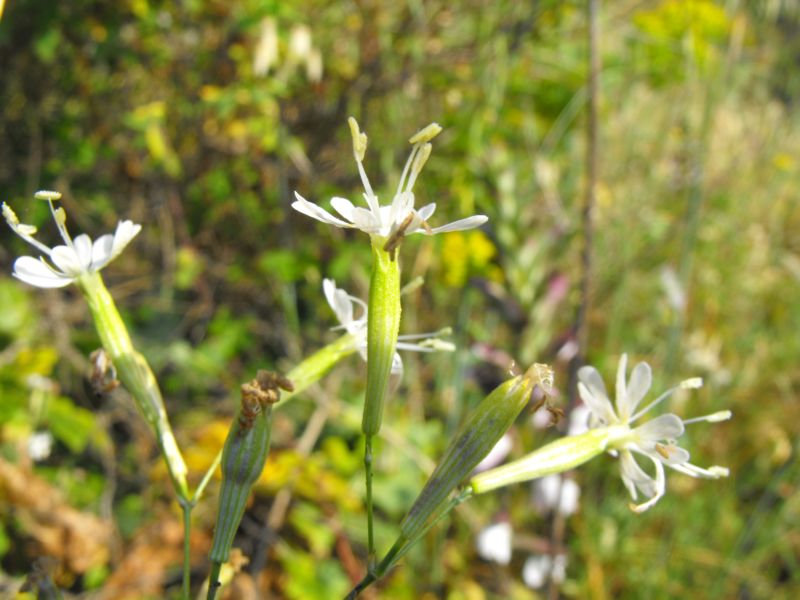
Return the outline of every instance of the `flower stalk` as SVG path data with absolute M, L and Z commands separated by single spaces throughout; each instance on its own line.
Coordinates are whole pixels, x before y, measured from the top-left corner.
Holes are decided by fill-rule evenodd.
M 182 501 L 189 501 L 190 496 L 187 481 L 187 469 L 170 424 L 162 395 L 155 377 L 146 359 L 134 348 L 127 330 L 111 295 L 105 285 L 100 274 L 96 272 L 88 272 L 80 275 L 76 282 L 85 298 L 103 347 L 108 354 L 117 371 L 118 378 L 129 392 L 146 420 L 155 433 L 158 445 L 167 465 L 171 481 L 178 496 Z

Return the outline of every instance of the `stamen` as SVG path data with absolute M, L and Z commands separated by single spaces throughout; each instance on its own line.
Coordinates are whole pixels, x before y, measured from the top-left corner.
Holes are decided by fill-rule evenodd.
M 56 210 L 52 201 L 48 201 L 49 203 L 50 209 L 60 234 L 67 246 L 72 247 L 73 243 L 71 237 L 70 237 L 66 227 L 66 214 L 63 208 L 60 207 Z
M 56 191 L 41 190 L 34 193 L 34 198 L 40 200 L 44 200 L 50 202 L 61 200 L 62 194 Z
M 429 142 L 434 138 L 442 131 L 442 127 L 438 123 L 432 122 L 409 139 L 409 143 L 413 144 L 417 144 Z
M 424 278 L 421 276 L 417 276 L 409 282 L 402 288 L 400 292 L 401 296 L 409 294 L 415 291 L 421 287 L 424 283 Z
M 412 150 L 405 164 L 399 180 L 397 189 L 395 195 L 399 195 L 405 188 L 405 182 L 408 176 L 409 171 L 413 163 L 418 152 L 420 147 L 419 145 L 415 145 Z
M 366 134 L 360 131 L 357 121 L 352 117 L 348 117 L 348 123 L 350 128 L 353 141 L 353 149 L 357 162 L 362 162 L 364 158 L 367 145 L 367 138 Z
M 666 460 L 669 460 L 670 456 L 669 447 L 663 445 L 659 443 L 655 443 L 655 451 L 660 455 Z
M 683 385 L 679 383 L 679 385 L 669 389 L 663 393 L 630 418 L 628 422 L 632 423 L 639 418 L 651 410 L 679 389 L 684 389 Z
M 48 256 L 51 254 L 51 249 L 32 237 L 37 231 L 37 227 L 30 225 L 22 224 L 12 209 L 6 203 L 2 203 L 2 211 L 3 215 L 8 224 L 15 233 L 24 240 Z
M 690 424 L 698 422 L 704 422 L 715 423 L 724 421 L 728 420 L 732 418 L 732 412 L 729 410 L 723 410 L 708 415 L 696 417 L 689 419 L 683 420 L 684 424 Z
M 411 173 L 405 187 L 405 191 L 411 192 L 416 181 L 422 169 L 431 155 L 432 149 L 432 145 L 429 143 L 425 143 L 420 148 L 416 155 L 411 168 Z

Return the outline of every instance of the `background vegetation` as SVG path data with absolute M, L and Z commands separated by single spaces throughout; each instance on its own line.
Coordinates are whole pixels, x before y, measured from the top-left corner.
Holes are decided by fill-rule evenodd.
M 405 277 L 424 276 L 427 284 L 406 301 L 402 331 L 432 331 L 451 324 L 458 350 L 454 355 L 405 356 L 406 376 L 388 411 L 376 479 L 380 547 L 384 548 L 464 412 L 505 376 L 510 361 L 554 363 L 562 408 L 568 408 L 566 367 L 579 297 L 580 209 L 585 177 L 586 13 L 583 1 L 430 1 L 101 1 L 9 0 L 0 24 L 0 190 L 26 223 L 46 224 L 45 207 L 30 200 L 36 189 L 60 189 L 73 227 L 97 236 L 125 217 L 144 224 L 143 233 L 105 275 L 141 347 L 157 369 L 179 438 L 196 478 L 219 449 L 235 406 L 234 389 L 261 367 L 285 369 L 332 338 L 333 317 L 320 291 L 323 276 L 365 296 L 370 250 L 362 236 L 324 226 L 289 210 L 293 190 L 323 204 L 333 195 L 360 195 L 345 118 L 354 114 L 370 138 L 366 167 L 385 191 L 397 180 L 410 134 L 434 119 L 446 128 L 417 187 L 418 204 L 436 200 L 443 218 L 485 212 L 491 220 L 482 231 L 408 240 L 402 251 Z M 621 351 L 652 363 L 657 390 L 692 375 L 704 376 L 707 385 L 673 407 L 686 416 L 732 408 L 733 422 L 690 431 L 694 462 L 730 466 L 731 479 L 710 483 L 670 476 L 668 497 L 644 516 L 632 514 L 613 461 L 598 459 L 574 475 L 582 494 L 581 509 L 565 521 L 537 511 L 526 485 L 470 502 L 395 571 L 379 596 L 390 598 L 537 598 L 520 576 L 527 555 L 566 547 L 567 578 L 551 595 L 579 598 L 795 598 L 800 590 L 800 424 L 800 211 L 797 198 L 800 153 L 798 8 L 782 1 L 627 0 L 603 3 L 601 14 L 600 160 L 588 357 L 610 380 Z M 87 385 L 88 355 L 98 344 L 77 290 L 37 291 L 10 279 L 11 263 L 24 249 L 5 227 L 0 234 L 0 588 L 10 595 L 26 579 L 48 573 L 62 589 L 94 598 L 161 598 L 178 592 L 181 544 L 179 515 L 151 436 L 123 392 L 97 397 Z M 236 543 L 248 559 L 230 597 L 328 598 L 343 594 L 362 571 L 365 538 L 359 421 L 365 367 L 355 356 L 277 417 L 272 454 Z M 483 561 L 474 550 L 477 531 L 501 518 L 514 524 L 514 556 L 508 567 Z M 215 503 L 214 487 L 196 514 L 194 578 L 205 577 Z M 560 433 L 534 428 L 529 414 L 513 430 L 515 456 Z M 51 453 L 37 462 L 30 454 L 31 435 L 45 430 L 55 438 Z

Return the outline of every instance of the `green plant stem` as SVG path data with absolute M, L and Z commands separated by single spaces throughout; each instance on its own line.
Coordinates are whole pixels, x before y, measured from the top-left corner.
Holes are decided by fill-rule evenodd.
M 412 547 L 434 527 L 439 523 L 454 509 L 473 495 L 472 489 L 467 487 L 454 497 L 431 520 L 412 540 L 401 535 L 386 555 L 374 569 L 369 569 L 364 577 L 346 596 L 345 600 L 355 600 L 361 592 L 380 579 L 405 556 Z
M 373 458 L 372 447 L 372 435 L 365 433 L 365 449 L 364 460 L 365 470 L 366 492 L 367 523 L 368 531 L 368 572 L 372 572 L 375 566 L 376 558 L 374 539 L 373 510 L 372 485 L 373 474 L 372 467 Z
M 207 594 L 207 600 L 214 600 L 216 593 L 220 586 L 219 577 L 222 565 L 222 563 L 213 561 L 209 577 L 209 584 Z
M 191 580 L 190 536 L 191 530 L 191 513 L 194 506 L 194 502 L 179 500 L 183 514 L 184 535 L 183 546 L 184 555 L 183 562 L 182 595 L 182 600 L 190 600 Z

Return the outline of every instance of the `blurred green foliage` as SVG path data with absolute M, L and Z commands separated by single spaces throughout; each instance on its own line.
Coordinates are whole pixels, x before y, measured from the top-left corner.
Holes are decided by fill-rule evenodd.
M 379 541 L 389 544 L 401 516 L 466 412 L 504 376 L 510 362 L 552 361 L 558 369 L 557 387 L 566 391 L 565 347 L 573 334 L 581 235 L 580 206 L 585 177 L 586 17 L 583 2 L 337 2 L 97 0 L 8 2 L 0 26 L 0 190 L 25 222 L 37 223 L 54 240 L 42 207 L 28 200 L 40 188 L 61 190 L 73 229 L 99 236 L 123 217 L 144 223 L 144 233 L 106 273 L 111 289 L 167 392 L 169 410 L 196 477 L 221 445 L 238 384 L 261 367 L 287 368 L 328 340 L 335 321 L 320 291 L 325 276 L 364 298 L 368 284 L 369 248 L 362 237 L 303 218 L 289 209 L 294 190 L 325 206 L 333 194 L 359 201 L 360 190 L 345 120 L 353 114 L 370 137 L 366 166 L 381 195 L 390 194 L 407 152 L 407 138 L 433 119 L 445 126 L 417 188 L 417 205 L 437 201 L 436 220 L 483 212 L 492 218 L 485 231 L 406 241 L 402 249 L 404 282 L 423 275 L 427 284 L 404 299 L 403 332 L 454 327 L 455 355 L 405 356 L 406 374 L 388 409 L 376 484 Z M 707 386 L 672 408 L 688 416 L 730 407 L 736 418 L 715 430 L 692 430 L 691 451 L 697 462 L 726 464 L 734 476 L 710 484 L 670 476 L 664 501 L 644 516 L 632 515 L 612 461 L 597 460 L 578 473 L 583 509 L 566 523 L 567 578 L 560 593 L 577 598 L 715 597 L 792 598 L 800 591 L 798 424 L 800 420 L 800 216 L 796 199 L 800 152 L 798 10 L 792 3 L 695 0 L 624 1 L 602 5 L 601 168 L 596 218 L 589 358 L 609 378 L 623 350 L 653 364 L 657 390 L 693 374 L 705 377 Z M 107 571 L 121 578 L 128 541 L 172 508 L 151 440 L 121 391 L 98 397 L 86 386 L 87 354 L 98 345 L 75 291 L 31 291 L 7 276 L 23 244 L 4 229 L 0 239 L 0 456 L 51 482 L 77 507 L 113 520 L 123 552 L 79 578 L 65 577 L 75 592 L 105 585 Z M 355 356 L 277 417 L 273 453 L 241 536 L 251 579 L 281 598 L 322 598 L 343 593 L 364 563 L 359 423 L 364 367 Z M 384 585 L 385 598 L 535 598 L 519 581 L 525 557 L 550 545 L 551 517 L 536 513 L 525 486 L 468 503 L 449 526 L 438 527 Z M 0 501 L 2 570 L 18 583 L 36 556 L 35 535 Z M 504 515 L 515 525 L 515 553 L 508 568 L 485 563 L 473 551 L 476 531 Z M 534 429 L 526 417 L 514 430 L 516 454 L 556 435 Z M 27 439 L 45 429 L 55 438 L 52 453 L 39 463 L 28 458 Z M 197 515 L 197 574 L 213 520 L 212 508 Z M 265 526 L 281 490 L 293 491 L 285 517 Z M 155 597 L 176 592 L 175 581 L 165 576 L 162 589 L 140 592 Z M 313 422 L 319 428 L 308 448 L 300 443 Z M 164 557 L 166 573 L 178 561 Z

